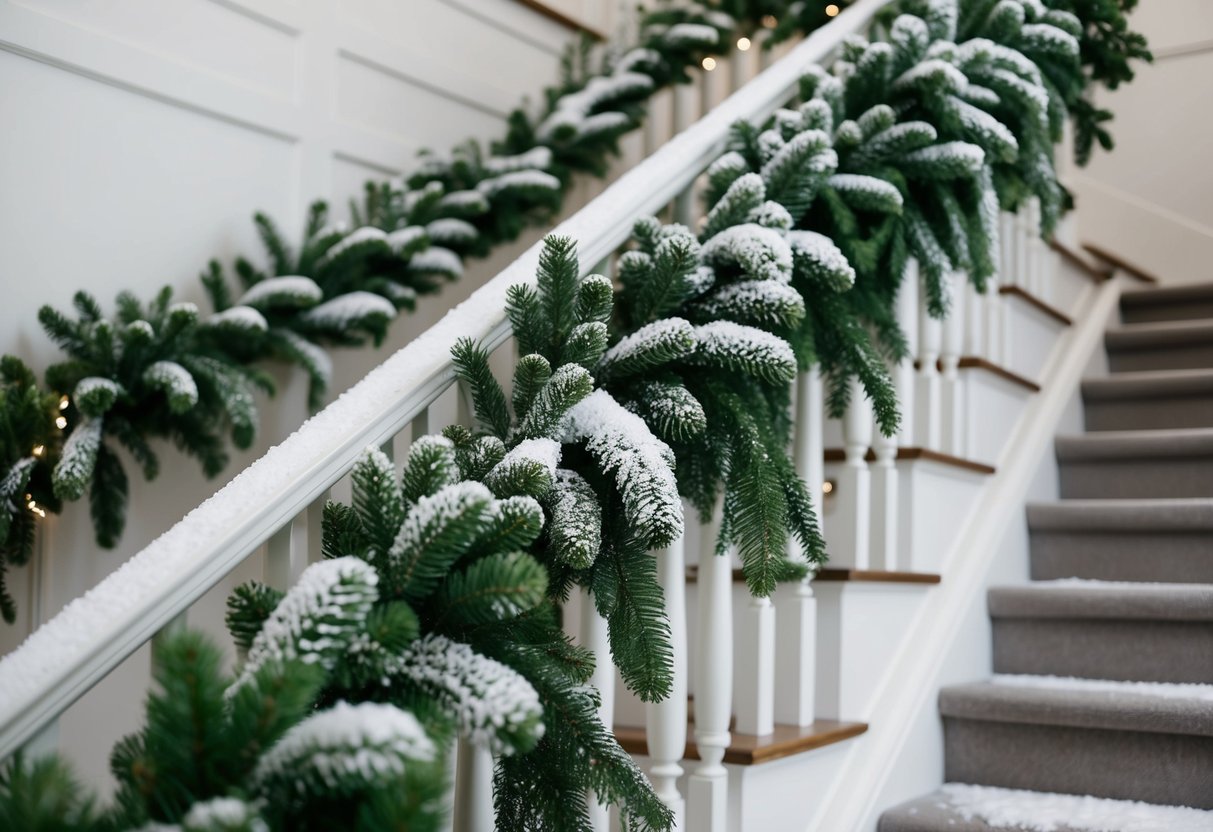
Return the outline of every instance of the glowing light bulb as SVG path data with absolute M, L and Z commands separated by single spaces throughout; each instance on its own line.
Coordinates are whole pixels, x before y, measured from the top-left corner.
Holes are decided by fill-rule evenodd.
M 709 56 L 703 59 L 702 64 L 703 69 L 707 71 L 711 71 L 715 69 L 717 62 L 713 57 Z
M 746 37 L 742 37 L 738 39 L 736 46 L 738 50 L 743 52 L 749 50 L 752 44 L 750 39 Z
M 37 505 L 35 501 L 31 499 L 28 503 L 28 508 L 33 512 L 43 518 L 46 516 L 46 511 Z
M 761 21 L 763 26 L 771 29 L 775 28 L 778 22 L 776 17 L 772 15 L 764 15 Z
M 823 483 L 822 488 L 823 494 L 828 495 L 832 493 L 834 489 L 834 482 L 830 480 L 827 480 Z
M 61 430 L 66 428 L 67 424 L 67 419 L 63 416 L 58 416 L 55 421 L 56 426 Z
M 70 402 L 69 397 L 65 395 L 61 397 L 58 407 L 60 411 L 66 410 L 68 407 Z
M 835 4 L 830 4 L 825 7 L 825 12 L 827 16 L 832 17 L 837 16 L 840 12 L 840 7 Z
M 41 444 L 35 446 L 32 450 L 32 454 L 36 457 L 40 457 L 44 454 L 45 450 L 45 446 Z

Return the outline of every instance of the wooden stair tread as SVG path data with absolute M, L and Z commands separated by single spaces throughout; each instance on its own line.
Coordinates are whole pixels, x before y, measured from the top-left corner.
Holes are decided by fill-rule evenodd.
M 1084 243 L 1083 248 L 1094 256 L 1121 271 L 1143 282 L 1156 284 L 1160 282 L 1158 277 L 1120 256 L 1111 252 L 1096 244 Z
M 1065 326 L 1070 326 L 1074 322 L 1068 315 L 1030 292 L 1018 286 L 1012 285 L 1007 285 L 999 287 L 999 295 L 1017 297 Z
M 886 583 L 938 584 L 942 581 L 939 574 L 903 571 L 866 570 L 843 568 L 825 568 L 818 571 L 813 578 L 814 581 L 841 582 Z M 690 564 L 686 569 L 686 579 L 688 583 L 697 583 L 699 566 Z M 732 583 L 745 583 L 744 572 L 740 569 L 732 569 Z
M 939 584 L 942 580 L 940 574 L 903 571 L 869 570 L 842 568 L 825 568 L 818 571 L 813 580 L 818 581 L 837 582 L 894 583 Z
M 904 446 L 898 448 L 896 460 L 910 460 L 923 459 L 984 474 L 994 474 L 996 469 L 992 466 L 982 463 L 926 448 L 914 446 Z M 830 463 L 845 462 L 846 457 L 844 448 L 825 448 L 824 453 L 824 461 Z M 869 450 L 865 458 L 867 462 L 874 462 L 876 458 L 874 451 Z
M 1041 388 L 1037 383 L 1002 366 L 982 357 L 966 355 L 960 357 L 958 363 L 958 369 L 979 369 L 990 373 L 1022 387 L 1032 392 L 1039 392 Z M 936 369 L 943 372 L 943 363 L 941 359 L 936 362 Z M 921 361 L 916 360 L 913 365 L 915 370 L 921 369 Z
M 1084 255 L 1067 244 L 1055 239 L 1049 241 L 1050 247 L 1069 263 L 1082 271 L 1095 283 L 1102 283 L 1111 278 L 1113 272 L 1111 268 L 1101 267 L 1093 263 Z
M 761 736 L 732 733 L 724 757 L 724 762 L 740 765 L 756 765 L 780 759 L 847 740 L 866 732 L 868 725 L 864 723 L 818 719 L 808 726 L 775 724 L 773 733 Z M 622 748 L 629 753 L 640 756 L 649 755 L 645 727 L 616 726 L 614 733 Z M 697 745 L 694 738 L 693 723 L 688 722 L 688 738 L 683 758 L 687 760 L 699 760 Z

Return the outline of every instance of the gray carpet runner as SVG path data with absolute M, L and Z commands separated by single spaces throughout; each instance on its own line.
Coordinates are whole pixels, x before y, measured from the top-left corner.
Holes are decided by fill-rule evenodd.
M 987 601 L 992 626 L 994 676 L 990 681 L 944 688 L 938 698 L 944 730 L 946 787 L 883 813 L 878 832 L 953 832 L 1213 830 L 1213 284 L 1129 291 L 1121 299 L 1121 325 L 1110 328 L 1105 339 L 1111 375 L 1082 383 L 1086 433 L 1056 439 L 1061 501 L 1027 506 L 1032 584 L 990 588 Z

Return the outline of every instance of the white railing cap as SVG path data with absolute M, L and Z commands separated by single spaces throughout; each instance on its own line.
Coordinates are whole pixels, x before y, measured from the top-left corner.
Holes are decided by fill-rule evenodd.
M 509 335 L 504 315 L 506 289 L 516 283 L 534 283 L 542 243 L 535 244 L 494 278 L 267 453 L 155 541 L 53 617 L 0 662 L 0 760 L 12 753 L 219 581 L 268 538 L 296 516 L 350 469 L 363 448 L 379 446 L 399 432 L 453 380 L 449 351 L 459 337 L 472 337 L 495 347 Z M 860 0 L 622 177 L 551 233 L 577 239 L 582 264 L 599 263 L 625 241 L 636 218 L 658 211 L 685 189 L 721 153 L 731 125 L 740 120 L 762 122 L 794 95 L 804 67 L 825 60 L 847 35 L 861 31 L 888 0 Z

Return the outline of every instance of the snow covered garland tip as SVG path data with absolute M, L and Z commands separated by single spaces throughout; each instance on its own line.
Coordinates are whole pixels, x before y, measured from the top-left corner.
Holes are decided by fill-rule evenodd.
M 476 653 L 470 646 L 439 635 L 429 634 L 411 643 L 400 656 L 398 665 L 393 675 L 419 688 L 442 704 L 445 710 L 456 714 L 461 735 L 497 755 L 508 755 L 530 751 L 544 734 L 543 709 L 537 692 L 525 678 L 504 664 Z
M 623 407 L 605 390 L 596 390 L 572 408 L 566 418 L 563 440 L 567 442 L 585 441 L 587 450 L 596 458 L 603 471 L 615 477 L 616 485 L 623 496 L 625 514 L 650 549 L 666 546 L 683 533 L 682 505 L 673 471 L 674 457 L 670 447 L 653 435 L 641 418 Z
M 391 705 L 368 702 L 353 705 L 339 701 L 331 708 L 314 715 L 291 729 L 261 758 L 254 773 L 253 790 L 261 797 L 286 799 L 307 793 L 326 792 L 349 793 L 389 782 L 403 774 L 410 762 L 428 763 L 435 760 L 437 752 L 433 742 L 413 715 Z
M 373 567 L 356 557 L 343 557 L 314 564 L 307 568 L 267 619 L 251 645 L 241 673 L 229 690 L 229 696 L 251 680 L 266 662 L 296 659 L 331 670 L 364 627 L 367 616 L 378 597 L 378 575 Z

